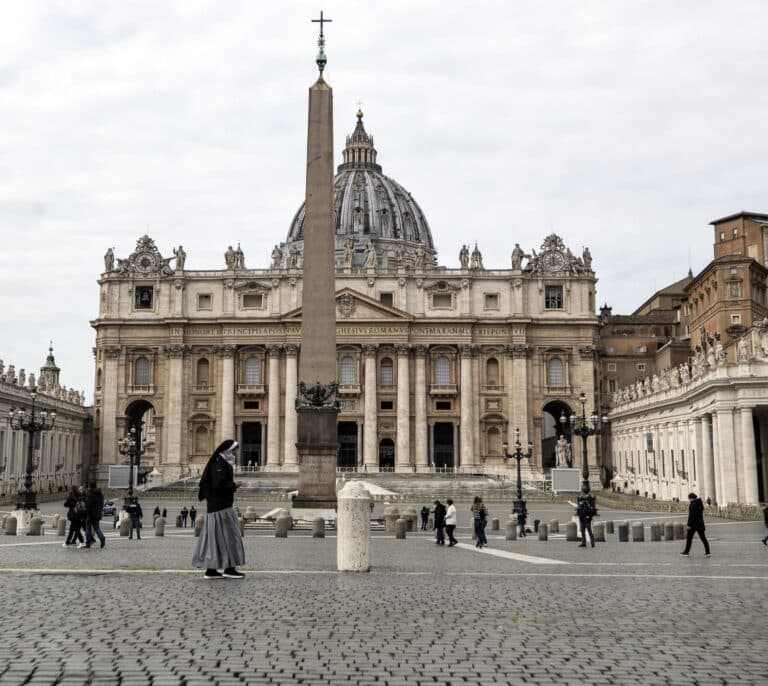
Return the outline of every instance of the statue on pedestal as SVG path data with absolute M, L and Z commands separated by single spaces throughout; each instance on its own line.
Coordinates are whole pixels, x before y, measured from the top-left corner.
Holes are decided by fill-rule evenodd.
M 271 269 L 279 269 L 282 261 L 283 254 L 281 250 L 278 245 L 275 245 L 272 251 L 271 256 Z
M 568 468 L 572 467 L 572 454 L 571 447 L 564 435 L 561 435 L 558 439 L 555 446 L 556 468 Z
M 516 243 L 511 256 L 513 270 L 520 270 L 522 267 L 522 262 L 524 255 L 524 251 L 520 248 L 519 243 Z
M 234 270 L 235 266 L 235 252 L 230 244 L 225 252 L 225 262 L 227 270 Z
M 184 270 L 184 268 L 186 257 L 186 253 L 183 249 L 183 245 L 179 245 L 179 247 L 173 249 L 173 253 L 176 259 L 175 264 L 175 268 L 180 271 Z
M 110 246 L 104 256 L 105 272 L 109 273 L 114 270 L 114 263 L 115 261 L 113 249 Z
M 353 247 L 353 242 L 351 238 L 347 238 L 344 243 L 343 267 L 348 269 L 352 267 L 353 257 L 354 252 Z
M 461 269 L 465 270 L 469 268 L 469 250 L 467 245 L 462 245 L 459 256 L 460 264 Z
M 370 239 L 365 251 L 365 268 L 375 268 L 376 266 L 377 256 L 375 247 Z

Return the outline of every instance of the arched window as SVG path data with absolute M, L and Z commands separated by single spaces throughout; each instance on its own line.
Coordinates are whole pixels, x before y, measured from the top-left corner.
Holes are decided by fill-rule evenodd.
M 245 378 L 244 380 L 246 385 L 257 385 L 261 383 L 261 362 L 259 358 L 255 356 L 251 356 L 246 359 L 245 364 Z
M 208 386 L 209 382 L 209 377 L 210 365 L 209 360 L 205 358 L 201 358 L 197 363 L 197 384 L 200 386 Z
M 547 385 L 553 387 L 562 387 L 565 385 L 564 380 L 564 367 L 562 359 L 558 357 L 553 357 L 547 361 Z
M 451 382 L 451 367 L 449 358 L 445 356 L 439 356 L 435 362 L 435 383 L 438 385 L 449 385 Z
M 196 430 L 195 435 L 195 453 L 208 453 L 208 432 L 207 428 L 203 426 L 199 426 Z
M 134 385 L 139 386 L 148 386 L 150 383 L 150 370 L 148 358 L 142 356 L 136 359 L 134 365 Z
M 494 358 L 489 358 L 486 363 L 486 384 L 490 386 L 495 386 L 499 385 L 499 362 Z
M 489 455 L 501 455 L 502 442 L 501 441 L 501 434 L 499 428 L 495 427 L 490 427 L 487 432 L 487 449 Z
M 340 361 L 340 373 L 341 385 L 352 385 L 356 383 L 356 376 L 355 361 L 352 355 L 344 355 Z
M 100 367 L 97 371 L 96 380 L 96 386 L 99 390 L 102 386 L 102 371 Z
M 394 384 L 393 363 L 391 358 L 382 358 L 380 365 L 380 384 L 383 386 L 390 386 Z

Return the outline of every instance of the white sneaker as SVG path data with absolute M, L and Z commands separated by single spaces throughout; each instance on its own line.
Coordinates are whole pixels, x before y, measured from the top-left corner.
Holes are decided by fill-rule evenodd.
M 65 542 L 65 543 L 62 544 L 62 547 L 66 548 L 71 544 L 69 544 Z
M 86 547 L 86 544 L 84 543 L 80 543 L 78 544 L 77 545 L 77 549 L 81 549 Z

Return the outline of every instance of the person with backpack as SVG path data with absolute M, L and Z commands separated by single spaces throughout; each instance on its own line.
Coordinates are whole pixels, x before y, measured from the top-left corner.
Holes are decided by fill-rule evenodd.
M 485 533 L 485 529 L 487 524 L 488 512 L 479 496 L 475 496 L 471 511 L 473 515 L 474 527 L 474 531 L 476 542 L 476 547 L 481 548 L 488 543 Z
M 86 512 L 85 503 L 77 486 L 72 485 L 69 494 L 63 505 L 67 508 L 67 518 L 70 524 L 68 534 L 65 543 L 62 544 L 65 548 L 78 542 L 83 543 L 84 539 L 82 533 L 82 520 Z M 78 503 L 81 503 L 81 507 L 78 511 Z
M 594 547 L 595 543 L 594 535 L 592 529 L 592 519 L 596 514 L 596 510 L 593 497 L 583 496 L 579 498 L 576 513 L 578 517 L 581 530 L 581 544 L 577 547 L 586 547 L 586 539 L 588 533 L 591 547 Z
M 78 548 L 90 548 L 95 541 L 94 535 L 99 538 L 101 548 L 105 547 L 105 536 L 100 527 L 100 523 L 103 513 L 104 497 L 100 488 L 98 488 L 95 481 L 91 481 L 89 487 L 86 491 L 85 500 L 87 510 L 86 517 L 86 536 L 85 543 L 78 544 Z

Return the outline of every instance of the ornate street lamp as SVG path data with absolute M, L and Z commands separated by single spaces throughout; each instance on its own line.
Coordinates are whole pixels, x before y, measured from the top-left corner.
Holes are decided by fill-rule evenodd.
M 136 427 L 132 426 L 129 432 L 118 443 L 118 447 L 120 454 L 129 458 L 129 480 L 127 496 L 124 500 L 124 509 L 128 510 L 128 506 L 137 501 L 134 497 L 133 485 L 134 481 L 133 475 L 134 471 L 134 461 L 136 462 L 137 468 L 140 463 L 140 459 L 142 447 L 136 439 Z
M 8 412 L 8 421 L 11 429 L 26 432 L 28 436 L 28 444 L 26 470 L 24 485 L 23 500 L 17 501 L 17 509 L 32 510 L 37 510 L 36 492 L 32 489 L 34 468 L 33 453 L 36 434 L 50 429 L 55 425 L 56 411 L 50 413 L 43 411 L 36 413 L 35 403 L 37 395 L 37 388 L 33 387 L 30 393 L 32 403 L 29 415 L 23 408 L 17 409 L 11 407 Z
M 515 437 L 514 452 L 510 454 L 508 451 L 509 445 L 506 441 L 502 445 L 505 461 L 509 459 L 514 458 L 517 462 L 517 499 L 513 506 L 513 513 L 526 513 L 526 503 L 523 499 L 522 494 L 521 472 L 520 463 L 522 459 L 531 459 L 533 452 L 533 444 L 529 441 L 527 445 L 527 451 L 523 452 L 520 440 L 520 431 L 517 427 L 515 430 Z
M 579 395 L 579 400 L 581 404 L 581 416 L 571 414 L 568 420 L 570 424 L 572 432 L 582 437 L 582 452 L 583 456 L 582 475 L 582 483 L 580 501 L 584 499 L 590 500 L 593 507 L 595 498 L 590 493 L 588 458 L 587 441 L 588 437 L 595 435 L 599 435 L 602 431 L 604 425 L 607 425 L 608 419 L 606 415 L 599 417 L 595 411 L 588 417 L 585 410 L 586 401 L 586 397 L 583 391 Z M 560 419 L 562 425 L 565 423 L 565 413 L 563 412 Z

